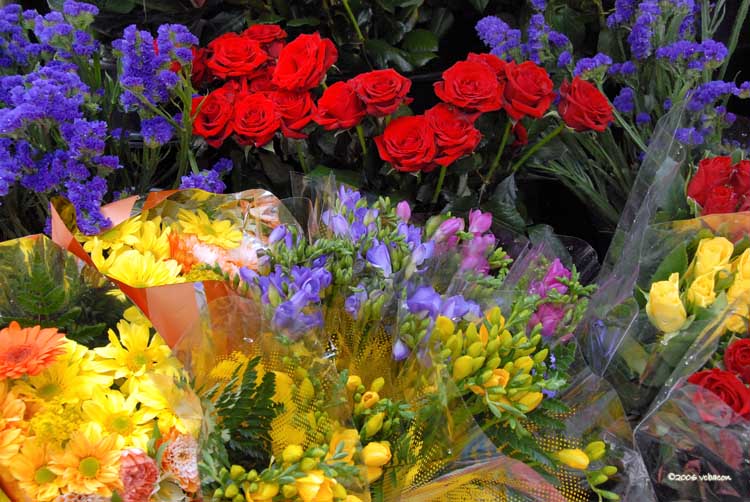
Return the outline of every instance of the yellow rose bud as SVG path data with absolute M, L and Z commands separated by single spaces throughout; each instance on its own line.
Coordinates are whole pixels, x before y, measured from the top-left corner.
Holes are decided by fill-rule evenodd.
M 732 310 L 734 313 L 728 317 L 725 323 L 725 328 L 735 333 L 743 333 L 747 331 L 748 327 L 748 321 L 750 318 L 750 311 L 747 304 L 739 303 L 732 306 Z
M 291 464 L 299 461 L 302 457 L 304 453 L 303 448 L 299 445 L 294 444 L 290 444 L 283 450 L 282 454 L 282 458 L 284 463 Z
M 744 280 L 750 280 L 750 248 L 744 251 L 733 263 L 733 270 L 736 274 L 736 278 Z
M 595 461 L 601 459 L 604 455 L 606 451 L 606 444 L 602 441 L 594 441 L 587 445 L 584 451 L 591 461 Z
M 674 332 L 680 329 L 686 321 L 687 316 L 685 308 L 680 298 L 679 285 L 679 273 L 674 273 L 670 275 L 669 280 L 654 282 L 651 286 L 648 301 L 646 307 L 646 311 L 650 320 L 655 327 L 660 330 L 667 333 Z
M 727 291 L 727 299 L 730 304 L 739 300 L 743 303 L 750 303 L 750 279 L 744 279 L 737 277 Z
M 701 276 L 698 276 L 689 287 L 687 294 L 687 298 L 689 302 L 698 307 L 706 308 L 713 304 L 716 299 L 716 294 L 714 289 L 715 285 L 714 272 L 709 272 Z
M 305 502 L 331 502 L 333 499 L 333 481 L 325 477 L 324 473 L 319 470 L 308 472 L 306 476 L 302 478 L 298 478 L 295 483 L 299 497 Z
M 365 465 L 369 467 L 381 467 L 388 463 L 391 459 L 391 452 L 389 447 L 386 443 L 378 442 L 370 442 L 362 449 L 362 458 Z
M 435 331 L 441 341 L 445 342 L 455 331 L 455 325 L 451 319 L 443 316 L 438 316 L 435 322 Z
M 372 483 L 382 476 L 384 470 L 380 467 L 366 467 L 367 471 L 367 475 L 368 483 Z
M 249 493 L 246 494 L 248 502 L 262 502 L 270 500 L 274 498 L 278 494 L 279 490 L 279 485 L 276 483 L 260 483 L 257 491 L 251 494 Z
M 523 413 L 528 413 L 534 410 L 542 402 L 543 398 L 543 394 L 540 392 L 528 392 L 519 399 L 516 400 L 517 403 L 525 406 L 527 410 Z
M 380 392 L 384 386 L 385 385 L 385 381 L 383 377 L 379 377 L 372 381 L 370 388 L 374 392 Z
M 519 372 L 527 374 L 530 372 L 534 365 L 534 361 L 528 356 L 522 356 L 514 361 L 514 368 Z
M 456 359 L 454 363 L 453 370 L 452 374 L 454 381 L 459 381 L 467 377 L 472 374 L 473 370 L 473 357 L 465 355 Z
M 573 469 L 582 470 L 587 470 L 590 460 L 586 453 L 580 449 L 576 448 L 577 449 L 564 449 L 557 452 L 556 455 L 557 459 L 563 464 Z
M 373 436 L 378 433 L 382 429 L 385 413 L 381 412 L 374 415 L 368 419 L 365 425 L 365 433 L 368 438 Z
M 362 397 L 362 404 L 365 409 L 368 409 L 374 406 L 380 399 L 378 393 L 373 391 L 369 391 L 364 393 Z
M 693 271 L 696 277 L 701 276 L 709 272 L 714 272 L 728 264 L 734 249 L 733 243 L 724 237 L 715 237 L 713 238 L 707 238 L 700 241 L 695 255 Z
M 327 458 L 331 458 L 340 447 L 342 452 L 346 453 L 346 457 L 340 460 L 341 462 L 351 463 L 357 446 L 359 443 L 359 434 L 357 430 L 353 429 L 344 429 L 333 433 L 330 441 L 328 454 Z
M 355 392 L 357 388 L 361 385 L 362 385 L 362 381 L 360 377 L 355 375 L 352 375 L 348 377 L 346 386 L 348 391 L 351 392 Z

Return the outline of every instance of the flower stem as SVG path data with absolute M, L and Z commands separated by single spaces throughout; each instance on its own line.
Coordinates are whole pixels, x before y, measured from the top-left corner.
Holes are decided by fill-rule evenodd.
M 728 45 L 728 55 L 725 59 L 722 65 L 718 76 L 718 80 L 724 80 L 730 60 L 737 46 L 742 27 L 745 26 L 745 20 L 750 9 L 750 0 L 743 0 L 737 12 L 735 20 L 730 37 Z
M 508 120 L 504 129 L 503 135 L 498 149 L 495 157 L 491 165 L 484 184 L 486 185 L 490 183 L 495 171 L 499 165 L 501 158 L 507 143 L 512 125 L 512 121 Z
M 365 135 L 364 134 L 364 130 L 361 124 L 360 124 L 356 126 L 357 135 L 364 155 L 367 156 L 368 152 Z
M 441 166 L 438 181 L 431 201 L 433 204 L 437 203 L 438 198 L 443 186 L 447 170 L 447 166 Z
M 301 141 L 295 141 L 297 154 L 300 164 L 304 173 L 308 173 L 308 168 L 307 163 L 305 159 L 304 153 L 302 149 Z
M 561 122 L 553 131 L 538 142 L 530 148 L 527 151 L 516 163 L 514 163 L 511 169 L 511 172 L 514 173 L 535 153 L 542 147 L 558 135 L 564 130 L 565 126 L 564 122 Z
M 345 9 L 359 40 L 364 43 L 366 40 L 360 28 L 352 10 L 349 4 L 349 0 L 342 0 Z

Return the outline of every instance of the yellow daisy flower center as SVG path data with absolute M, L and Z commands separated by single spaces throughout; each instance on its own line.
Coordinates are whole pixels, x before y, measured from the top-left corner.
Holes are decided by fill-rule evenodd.
M 60 392 L 60 386 L 55 383 L 49 383 L 39 388 L 38 395 L 45 400 L 50 399 Z
M 100 467 L 100 461 L 94 457 L 87 457 L 82 459 L 79 465 L 79 472 L 85 477 L 90 478 L 94 478 L 96 477 Z
M 140 369 L 148 364 L 149 358 L 142 352 L 133 354 L 130 358 L 129 370 L 135 371 Z
M 41 485 L 53 482 L 56 478 L 56 476 L 50 469 L 45 466 L 40 468 L 36 470 L 34 478 L 35 482 Z
M 110 429 L 116 432 L 121 435 L 127 436 L 133 429 L 131 421 L 129 417 L 125 415 L 116 415 L 110 422 Z

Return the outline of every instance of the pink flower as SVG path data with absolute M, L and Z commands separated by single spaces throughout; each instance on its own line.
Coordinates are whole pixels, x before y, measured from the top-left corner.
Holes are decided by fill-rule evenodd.
M 551 304 L 541 304 L 529 321 L 529 328 L 531 329 L 538 324 L 542 324 L 542 335 L 546 337 L 553 336 L 565 313 L 562 306 Z
M 530 294 L 538 294 L 541 298 L 545 298 L 550 290 L 555 289 L 561 294 L 565 294 L 569 288 L 559 281 L 560 278 L 570 279 L 571 275 L 570 271 L 562 264 L 560 260 L 556 258 L 551 265 L 548 271 L 542 281 L 537 281 L 532 283 L 529 290 Z
M 462 251 L 462 255 L 461 270 L 471 270 L 485 274 L 489 272 L 489 263 L 487 258 L 488 252 L 495 243 L 495 236 L 490 233 L 483 235 L 477 235 L 470 241 L 466 243 Z
M 123 486 L 123 490 L 121 497 L 124 502 L 148 502 L 150 496 L 154 490 L 159 476 L 158 468 L 155 461 L 139 449 L 130 449 L 122 452 L 120 471 L 120 476 Z
M 396 211 L 397 216 L 405 223 L 409 223 L 408 222 L 411 216 L 411 209 L 409 203 L 406 201 L 402 201 L 397 204 Z
M 464 220 L 456 217 L 451 217 L 442 222 L 433 236 L 435 243 L 440 245 L 440 250 L 443 251 L 455 248 L 458 241 L 457 233 L 463 230 L 464 226 Z
M 489 230 L 492 224 L 492 214 L 488 212 L 483 213 L 480 209 L 475 210 L 471 210 L 469 214 L 469 232 L 475 235 L 479 234 L 483 234 Z

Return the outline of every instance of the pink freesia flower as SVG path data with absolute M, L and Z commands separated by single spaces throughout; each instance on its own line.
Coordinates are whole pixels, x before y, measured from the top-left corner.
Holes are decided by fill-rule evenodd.
M 551 304 L 541 304 L 538 309 L 531 317 L 529 321 L 529 328 L 532 328 L 538 324 L 542 323 L 542 335 L 546 337 L 553 336 L 565 313 L 562 306 Z
M 538 281 L 532 282 L 529 291 L 532 294 L 536 294 L 543 298 L 545 298 L 550 290 L 555 289 L 561 294 L 565 294 L 569 288 L 559 281 L 560 278 L 570 279 L 572 273 L 562 264 L 560 260 L 556 258 L 552 263 L 548 271 L 542 281 Z
M 474 210 L 471 210 L 469 214 L 469 226 L 468 231 L 475 235 L 480 235 L 485 233 L 491 228 L 492 222 L 492 214 L 488 212 L 483 212 L 478 209 Z
M 405 223 L 409 222 L 411 215 L 411 209 L 409 203 L 406 201 L 402 201 L 397 204 L 396 211 L 397 216 Z

